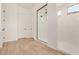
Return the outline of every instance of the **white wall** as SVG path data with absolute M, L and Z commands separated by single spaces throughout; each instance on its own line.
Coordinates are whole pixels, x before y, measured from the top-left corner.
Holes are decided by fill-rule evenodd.
M 33 14 L 31 10 L 32 9 L 26 8 L 25 8 L 21 6 L 18 5 L 18 15 L 17 13 L 18 17 L 18 24 L 17 22 L 18 26 L 18 38 L 22 38 L 27 37 L 25 38 L 33 37 L 33 25 L 34 19 L 33 18 Z
M 58 17 L 58 48 L 61 50 L 66 52 L 70 54 L 79 54 L 79 13 L 70 14 L 70 15 L 67 14 L 67 10 L 68 6 L 74 5 L 72 4 L 64 4 L 66 5 L 61 5 L 63 6 L 59 7 L 59 11 L 60 9 L 62 11 L 62 15 Z
M 57 21 L 56 8 L 56 4 L 54 3 L 49 3 L 48 6 L 48 46 L 52 47 L 53 48 L 57 48 Z

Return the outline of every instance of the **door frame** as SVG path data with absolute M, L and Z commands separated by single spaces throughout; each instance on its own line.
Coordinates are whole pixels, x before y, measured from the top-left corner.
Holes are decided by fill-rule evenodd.
M 38 11 L 42 9 L 43 8 L 48 5 L 47 3 L 44 5 L 36 11 L 36 31 L 37 35 L 36 33 L 36 39 L 39 40 L 38 37 Z

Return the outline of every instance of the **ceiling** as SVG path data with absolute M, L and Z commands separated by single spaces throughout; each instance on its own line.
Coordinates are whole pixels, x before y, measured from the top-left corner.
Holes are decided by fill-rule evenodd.
M 18 5 L 26 8 L 31 8 L 38 3 L 18 3 Z M 68 4 L 69 3 L 56 3 L 57 6 L 60 7 Z
M 75 4 L 78 4 L 76 3 L 57 3 L 57 5 L 56 3 L 57 7 L 63 7 Z
M 18 3 L 18 5 L 23 7 L 26 8 L 30 9 L 34 7 L 34 6 L 40 4 L 38 3 Z M 56 3 L 57 8 L 65 7 L 66 6 L 70 4 L 71 3 Z
M 30 8 L 34 7 L 35 3 L 18 3 L 18 5 L 23 7 L 25 8 L 32 9 Z
M 62 7 L 69 4 L 71 3 L 56 3 L 57 7 Z

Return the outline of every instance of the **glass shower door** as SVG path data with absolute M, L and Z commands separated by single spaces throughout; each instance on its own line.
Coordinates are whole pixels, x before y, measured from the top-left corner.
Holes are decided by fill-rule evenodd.
M 47 38 L 48 40 L 47 35 L 47 5 L 45 6 L 38 11 L 38 39 L 47 43 Z

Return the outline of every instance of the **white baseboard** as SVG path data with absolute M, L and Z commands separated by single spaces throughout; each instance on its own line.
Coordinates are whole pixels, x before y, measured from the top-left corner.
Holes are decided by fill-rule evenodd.
M 20 37 L 22 38 L 17 38 L 20 39 L 35 39 L 32 37 Z
M 37 40 L 36 36 L 35 38 L 34 36 L 34 40 Z
M 59 51 L 64 53 L 66 55 L 73 55 L 61 49 L 57 48 L 58 51 L 59 49 Z
M 7 42 L 19 40 L 17 39 L 13 40 L 6 40 L 2 42 Z
M 58 48 L 59 47 L 53 47 L 49 45 L 47 46 L 49 47 L 56 50 L 61 52 L 65 54 L 63 55 L 73 55 L 63 50 Z

